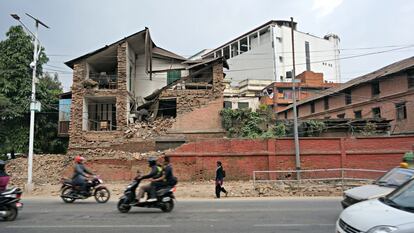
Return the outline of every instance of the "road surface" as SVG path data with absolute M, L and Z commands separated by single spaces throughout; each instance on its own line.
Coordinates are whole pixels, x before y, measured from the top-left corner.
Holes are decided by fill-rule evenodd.
M 285 198 L 283 199 L 231 199 L 209 200 L 196 200 L 178 201 L 172 213 L 164 213 L 156 209 L 133 208 L 129 214 L 121 214 L 116 209 L 116 199 L 105 204 L 97 204 L 91 199 L 70 204 L 64 204 L 59 199 L 45 200 L 34 199 L 23 201 L 25 205 L 15 222 L 0 221 L 0 233 L 26 233 L 30 232 L 37 233 L 106 233 L 115 232 L 130 233 L 135 232 L 157 233 L 161 232 L 176 233 L 194 232 L 199 233 L 215 232 L 220 233 L 244 233 L 259 232 L 296 233 L 300 232 L 307 233 L 334 233 L 334 224 L 341 210 L 338 198 Z

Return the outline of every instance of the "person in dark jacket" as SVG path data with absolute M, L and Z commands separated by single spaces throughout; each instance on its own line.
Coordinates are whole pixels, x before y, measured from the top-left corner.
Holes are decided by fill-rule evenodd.
M 155 198 L 156 193 L 156 189 L 157 190 L 163 187 L 169 187 L 173 186 L 177 184 L 177 179 L 173 174 L 173 170 L 172 166 L 170 162 L 170 157 L 166 156 L 164 157 L 163 168 L 163 173 L 161 177 L 154 179 L 152 179 L 151 186 L 151 196 Z
M 0 192 L 5 191 L 7 187 L 8 183 L 10 179 L 10 176 L 6 173 L 5 168 L 6 163 L 2 160 L 0 160 Z
M 150 173 L 144 176 L 137 178 L 141 180 L 146 179 L 156 179 L 162 176 L 162 168 L 156 164 L 158 163 L 157 162 L 155 158 L 149 158 L 148 160 L 148 164 L 151 169 Z M 150 192 L 151 188 L 151 184 L 149 183 L 150 184 L 142 185 L 138 188 L 138 192 L 137 196 L 138 200 L 143 198 L 145 193 L 145 192 L 149 193 L 149 196 L 147 200 L 149 202 L 156 201 L 156 198 L 152 197 L 149 192 Z
M 72 177 L 72 181 L 74 185 L 77 185 L 81 187 L 81 194 L 88 194 L 87 179 L 89 177 L 93 175 L 94 175 L 91 171 L 87 169 L 84 165 L 85 158 L 79 155 L 75 157 L 75 163 L 74 174 Z
M 215 190 L 216 198 L 220 198 L 220 194 L 221 192 L 225 193 L 225 194 L 227 198 L 228 192 L 224 189 L 223 185 L 223 181 L 225 176 L 224 168 L 223 170 L 222 163 L 219 161 L 217 161 L 216 177 L 215 180 Z

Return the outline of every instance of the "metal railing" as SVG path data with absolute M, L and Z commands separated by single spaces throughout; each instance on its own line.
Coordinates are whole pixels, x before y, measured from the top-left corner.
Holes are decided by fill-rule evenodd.
M 117 89 L 117 75 L 111 75 L 93 74 L 89 74 L 89 78 L 97 82 L 98 84 L 98 88 L 101 89 Z
M 347 168 L 332 168 L 330 169 L 321 169 L 299 170 L 287 170 L 265 171 L 253 171 L 253 185 L 255 186 L 260 183 L 279 182 L 299 182 L 297 183 L 308 181 L 340 181 L 341 185 L 344 186 L 346 181 L 373 181 L 377 179 L 387 172 L 386 170 L 361 169 Z M 297 174 L 295 173 L 300 173 L 300 177 L 303 177 L 299 180 L 296 180 Z

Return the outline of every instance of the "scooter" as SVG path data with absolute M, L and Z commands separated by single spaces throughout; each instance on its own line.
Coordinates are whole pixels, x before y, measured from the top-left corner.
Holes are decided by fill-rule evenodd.
M 18 209 L 22 208 L 24 206 L 23 205 L 20 201 L 22 193 L 21 189 L 17 188 L 13 188 L 2 192 L 0 192 L 0 217 L 7 221 L 13 221 L 17 218 L 18 214 Z
M 167 186 L 160 189 L 156 191 L 156 201 L 152 202 L 139 202 L 136 199 L 135 190 L 139 185 L 141 181 L 140 179 L 134 181 L 129 185 L 128 185 L 123 195 L 118 202 L 117 206 L 118 210 L 122 213 L 128 213 L 132 207 L 156 208 L 160 209 L 164 212 L 170 212 L 173 210 L 175 197 L 173 193 L 177 190 L 175 186 Z
M 70 179 L 62 179 L 61 195 L 60 196 L 65 203 L 72 203 L 78 199 L 86 199 L 94 195 L 95 200 L 99 203 L 106 203 L 110 198 L 110 193 L 108 189 L 103 185 L 103 181 L 97 176 L 92 179 L 92 180 L 88 181 L 86 193 L 82 193 L 81 187 L 74 185 Z

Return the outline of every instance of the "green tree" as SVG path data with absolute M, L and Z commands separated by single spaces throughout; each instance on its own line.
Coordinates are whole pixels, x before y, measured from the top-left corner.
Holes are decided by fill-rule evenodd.
M 33 52 L 34 48 L 32 42 L 33 38 L 26 33 L 21 26 L 12 26 L 6 34 L 7 38 L 0 42 L 0 145 L 0 153 L 4 153 L 12 151 L 26 153 L 28 149 L 29 121 L 30 116 L 29 111 L 31 91 L 32 74 L 32 70 L 29 65 L 33 59 Z M 48 62 L 48 58 L 45 53 L 42 46 L 37 65 L 37 76 L 39 80 L 37 84 L 36 97 L 42 104 L 42 112 L 36 113 L 35 130 L 35 142 L 34 149 L 36 153 L 55 153 L 65 151 L 65 146 L 66 142 L 57 137 L 58 107 L 58 94 L 62 92 L 61 86 L 56 74 L 53 78 L 50 74 L 43 74 L 42 66 Z

